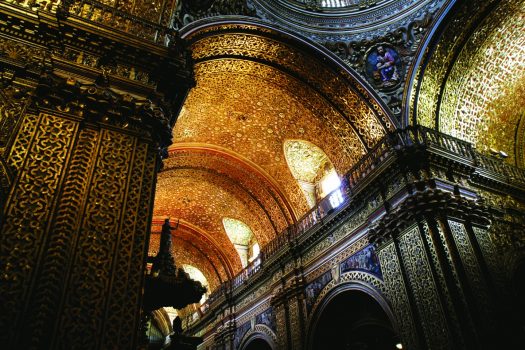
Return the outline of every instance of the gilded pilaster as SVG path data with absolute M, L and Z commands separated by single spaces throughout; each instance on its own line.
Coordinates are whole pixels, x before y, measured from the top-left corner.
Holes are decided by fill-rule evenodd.
M 277 346 L 279 350 L 289 349 L 288 348 L 289 328 L 287 322 L 287 312 L 285 302 L 282 297 L 282 294 L 278 292 L 272 299 L 272 306 L 275 313 L 276 320 L 277 334 Z
M 23 317 L 27 302 L 32 291 L 32 282 L 35 278 L 43 254 L 46 254 L 45 248 L 47 239 L 48 224 L 51 220 L 54 208 L 60 196 L 60 191 L 67 161 L 79 126 L 73 121 L 42 113 L 30 116 L 25 122 L 33 132 L 29 136 L 19 166 L 18 175 L 14 183 L 3 214 L 0 253 L 2 264 L 2 274 L 1 293 L 4 299 L 2 317 L 2 329 L 20 328 L 24 323 Z M 1 334 L 3 344 L 17 344 L 17 338 L 22 334 L 12 331 Z
M 283 289 L 278 294 L 274 299 L 274 305 L 278 311 L 276 311 L 278 332 L 282 335 L 286 333 L 287 342 L 285 349 L 303 349 L 305 336 L 306 309 L 304 297 L 304 280 L 299 273 L 291 278 Z M 286 316 L 286 321 L 284 327 L 281 326 L 283 312 Z M 284 346 L 281 340 L 279 346 Z M 280 309 L 280 308 L 284 308 L 284 312 Z M 281 323 L 279 320 L 281 317 Z
M 477 317 L 475 318 L 481 321 L 481 330 L 489 330 L 495 328 L 494 319 L 494 304 L 491 299 L 489 286 L 486 279 L 487 276 L 483 274 L 482 267 L 482 261 L 479 261 L 474 250 L 475 248 L 465 226 L 471 224 L 459 222 L 453 219 L 448 219 L 447 223 L 460 259 L 463 267 L 465 282 L 466 287 L 470 289 L 470 297 L 466 298 L 475 305 L 472 311 Z
M 4 300 L 0 322 L 3 330 L 1 341 L 9 348 L 133 348 L 137 343 L 145 257 L 155 180 L 159 162 L 159 146 L 169 143 L 169 116 L 151 102 L 116 93 L 105 86 L 84 84 L 45 72 L 39 82 L 27 112 L 20 115 L 20 126 L 7 153 L 6 164 L 15 176 L 2 214 L 0 240 L 1 282 L 0 287 Z
M 224 350 L 234 350 L 235 325 L 236 324 L 232 321 L 228 321 L 230 322 L 227 322 L 223 330 L 223 336 Z
M 420 232 L 418 227 L 416 226 L 401 234 L 399 238 L 399 247 L 403 264 L 406 270 L 408 282 L 414 296 L 416 306 L 422 325 L 424 336 L 428 347 L 434 349 L 447 349 L 452 347 L 450 332 L 444 316 L 444 311 L 440 302 L 436 284 Z
M 485 228 L 490 224 L 487 208 L 474 201 L 437 190 L 429 190 L 416 193 L 399 206 L 393 214 L 388 215 L 373 228 L 372 239 L 378 243 L 378 251 L 388 295 L 400 326 L 404 341 L 409 348 L 479 348 L 485 346 L 494 346 L 495 334 L 505 334 L 504 320 L 497 311 L 503 305 L 498 299 L 497 286 L 503 282 L 491 279 L 491 271 L 496 269 L 495 250 Z M 412 317 L 420 344 L 414 343 L 402 321 Z M 408 306 L 399 301 L 400 297 L 408 302 Z
M 405 344 L 408 349 L 414 349 L 418 348 L 418 337 L 413 314 L 408 295 L 405 279 L 405 275 L 402 270 L 395 244 L 391 239 L 378 249 L 378 255 L 380 262 L 386 289 L 386 294 L 392 305 L 399 332 Z

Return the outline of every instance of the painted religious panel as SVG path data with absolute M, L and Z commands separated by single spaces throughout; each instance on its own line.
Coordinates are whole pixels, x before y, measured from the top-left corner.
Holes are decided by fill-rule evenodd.
M 340 267 L 341 274 L 350 271 L 355 270 L 359 270 L 367 272 L 375 275 L 382 279 L 382 275 L 379 261 L 374 248 L 371 244 L 363 249 L 349 257 L 341 263 Z
M 263 324 L 267 326 L 275 332 L 276 330 L 276 322 L 272 307 L 270 307 L 261 313 L 257 315 L 255 320 L 256 324 Z
M 377 87 L 386 89 L 395 87 L 401 82 L 402 68 L 401 60 L 397 51 L 391 46 L 387 44 L 381 44 L 370 49 L 366 57 L 366 74 L 370 81 Z
M 321 291 L 332 279 L 331 269 L 323 274 L 307 285 L 306 290 L 306 305 L 308 310 L 312 310 L 311 309 Z

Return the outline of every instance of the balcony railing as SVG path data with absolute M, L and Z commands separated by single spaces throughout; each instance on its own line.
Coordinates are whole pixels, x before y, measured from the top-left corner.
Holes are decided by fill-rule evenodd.
M 15 6 L 24 8 L 32 12 L 40 11 L 55 14 L 61 9 L 67 12 L 69 17 L 97 27 L 106 28 L 133 36 L 137 38 L 162 45 L 166 45 L 166 35 L 168 28 L 161 25 L 161 14 L 158 15 L 159 22 L 153 22 L 141 17 L 119 9 L 114 6 L 110 6 L 98 1 L 92 0 L 73 0 L 65 2 L 60 0 L 3 0 L 2 2 L 8 3 Z M 60 8 L 67 3 L 68 8 Z
M 201 307 L 201 310 L 209 310 L 217 300 L 224 296 L 225 298 L 255 275 L 264 267 L 266 262 L 270 260 L 280 251 L 286 250 L 299 238 L 314 228 L 323 224 L 323 220 L 329 215 L 337 213 L 348 204 L 359 190 L 359 186 L 374 170 L 404 149 L 416 146 L 426 147 L 429 151 L 437 151 L 442 154 L 458 157 L 463 161 L 471 164 L 475 170 L 481 170 L 495 178 L 502 178 L 508 184 L 517 186 L 525 191 L 525 171 L 505 163 L 500 159 L 493 158 L 477 153 L 470 143 L 422 126 L 412 126 L 387 135 L 346 174 L 339 189 L 335 190 L 323 199 L 294 225 L 292 225 L 279 234 L 262 249 L 256 264 L 252 263 L 230 280 L 223 283 L 215 290 Z

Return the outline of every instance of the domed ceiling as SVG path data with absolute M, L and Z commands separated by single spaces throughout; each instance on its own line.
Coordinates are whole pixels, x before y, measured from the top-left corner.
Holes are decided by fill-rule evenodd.
M 295 30 L 309 36 L 317 38 L 325 38 L 335 35 L 366 33 L 366 37 L 370 37 L 377 29 L 382 28 L 384 32 L 388 32 L 388 26 L 408 18 L 414 19 L 431 8 L 440 6 L 442 1 L 436 0 L 373 0 L 369 1 L 355 0 L 252 0 L 258 16 L 267 20 L 278 24 L 284 27 L 291 27 Z
M 384 108 L 361 83 L 358 78 L 334 65 L 327 64 L 327 58 L 310 46 L 293 41 L 288 37 L 268 29 L 247 25 L 224 24 L 197 30 L 184 34 L 191 46 L 194 61 L 196 86 L 191 90 L 173 130 L 174 141 L 158 179 L 154 210 L 153 243 L 149 249 L 152 255 L 158 247 L 158 233 L 164 217 L 170 217 L 173 226 L 179 220 L 179 227 L 174 233 L 174 251 L 177 262 L 194 266 L 202 271 L 212 288 L 241 270 L 241 260 L 224 229 L 223 218 L 241 221 L 252 231 L 256 241 L 262 247 L 309 210 L 306 198 L 290 170 L 285 156 L 284 145 L 287 140 L 303 140 L 320 148 L 329 158 L 339 175 L 345 174 L 388 130 L 393 130 L 394 126 Z M 321 167 L 309 158 L 312 154 L 299 151 L 294 162 L 305 167 Z M 305 157 L 303 163 L 296 160 Z

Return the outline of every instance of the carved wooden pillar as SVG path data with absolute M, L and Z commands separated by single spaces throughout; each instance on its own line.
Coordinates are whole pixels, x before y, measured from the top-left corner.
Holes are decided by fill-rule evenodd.
M 139 101 L 128 95 L 119 95 L 107 88 L 93 85 L 82 85 L 72 79 L 64 79 L 46 74 L 37 86 L 30 108 L 20 116 L 20 124 L 12 145 L 6 155 L 6 161 L 15 176 L 1 218 L 0 245 L 0 293 L 2 297 L 0 316 L 1 329 L 0 342 L 7 348 L 81 348 L 98 349 L 133 348 L 137 342 L 144 267 L 160 145 L 167 145 L 170 136 L 169 117 L 148 101 Z
M 297 279 L 292 282 L 287 296 L 288 302 L 289 329 L 291 337 L 291 344 L 290 349 L 297 350 L 303 349 L 305 336 L 305 307 L 304 294 L 303 292 L 304 288 L 302 279 Z
M 277 346 L 279 350 L 283 350 L 288 349 L 289 339 L 289 328 L 287 322 L 287 315 L 286 300 L 285 296 L 282 291 L 278 291 L 272 298 L 272 306 L 275 313 L 276 322 L 277 342 Z
M 235 329 L 235 322 L 232 320 L 226 323 L 223 330 L 223 334 L 224 350 L 234 350 L 234 345 Z
M 305 318 L 304 283 L 303 277 L 299 274 L 291 278 L 286 285 L 279 290 L 272 299 L 272 306 L 275 311 L 277 326 L 278 349 L 303 349 L 305 336 Z
M 374 232 L 375 237 L 381 237 L 378 241 L 379 255 L 388 296 L 396 314 L 398 325 L 407 348 L 450 349 L 495 347 L 497 342 L 502 344 L 497 335 L 502 334 L 500 322 L 505 321 L 496 315 L 499 303 L 490 270 L 494 268 L 494 249 L 487 235 L 488 220 L 486 210 L 475 202 L 459 198 L 436 190 L 416 195 L 404 202 L 395 213 L 386 217 L 379 226 L 382 232 Z

